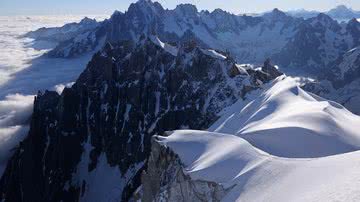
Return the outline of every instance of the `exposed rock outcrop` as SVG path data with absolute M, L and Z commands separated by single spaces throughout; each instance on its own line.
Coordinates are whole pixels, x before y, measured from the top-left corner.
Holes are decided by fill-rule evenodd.
M 226 190 L 219 184 L 212 182 L 197 180 L 193 180 L 183 172 L 183 164 L 177 155 L 171 149 L 159 144 L 156 140 L 156 135 L 153 137 L 151 153 L 149 158 L 147 170 L 142 173 L 142 188 L 137 192 L 141 192 L 141 200 L 145 202 L 160 201 L 190 201 L 194 202 L 219 201 L 224 197 Z
M 95 54 L 84 71 L 71 88 L 66 88 L 60 96 L 53 92 L 37 96 L 29 135 L 17 149 L 0 181 L 0 199 L 7 201 L 96 201 L 117 200 L 128 201 L 140 184 L 140 177 L 150 153 L 150 140 L 152 136 L 162 134 L 166 131 L 184 128 L 205 129 L 218 118 L 218 114 L 221 110 L 246 96 L 249 91 L 259 88 L 263 82 L 270 81 L 268 74 L 259 70 L 248 69 L 245 74 L 229 76 L 229 70 L 236 64 L 234 60 L 217 51 L 200 48 L 193 43 L 185 43 L 178 47 L 161 42 L 156 36 L 147 37 L 143 36 L 137 44 L 130 40 L 117 43 L 108 43 L 103 50 Z M 184 184 L 188 183 L 184 177 Z M 213 185 L 202 184 L 209 187 Z M 112 194 L 107 193 L 110 189 Z

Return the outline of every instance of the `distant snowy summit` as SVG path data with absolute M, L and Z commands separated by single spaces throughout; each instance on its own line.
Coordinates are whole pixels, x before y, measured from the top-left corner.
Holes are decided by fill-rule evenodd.
M 340 23 L 327 14 L 317 14 L 308 19 L 297 18 L 277 9 L 260 16 L 235 15 L 217 8 L 214 12 L 200 11 L 192 4 L 180 4 L 174 10 L 164 9 L 159 3 L 150 1 L 139 1 L 130 5 L 126 12 L 116 12 L 108 19 L 88 30 L 80 31 L 74 37 L 60 43 L 49 55 L 53 57 L 73 58 L 93 50 L 98 50 L 107 42 L 115 43 L 122 40 L 128 40 L 135 41 L 143 34 L 147 35 L 156 34 L 160 40 L 171 44 L 176 43 L 190 37 L 195 38 L 198 44 L 204 48 L 210 48 L 228 52 L 235 58 L 243 63 L 260 64 L 267 58 L 271 58 L 286 72 L 298 72 L 315 74 L 320 73 L 348 50 L 360 45 L 359 36 L 360 24 L 350 22 Z
M 36 40 L 42 40 L 54 42 L 63 42 L 72 39 L 85 32 L 95 29 L 100 23 L 95 20 L 96 19 L 91 19 L 87 17 L 83 18 L 79 23 L 73 23 L 65 24 L 64 26 L 60 27 L 45 28 L 41 28 L 35 31 L 28 32 L 28 33 L 23 36 L 26 37 L 32 38 Z
M 69 58 L 77 57 L 89 52 L 100 50 L 107 42 L 114 43 L 124 40 L 132 41 L 136 43 L 142 35 L 150 36 L 157 35 L 160 40 L 173 45 L 193 38 L 202 49 L 214 49 L 227 52 L 238 61 L 242 63 L 260 64 L 267 58 L 272 58 L 273 62 L 279 66 L 281 70 L 289 75 L 298 76 L 309 76 L 322 80 L 332 73 L 334 67 L 344 56 L 349 51 L 360 46 L 360 24 L 355 18 L 341 23 L 327 14 L 314 12 L 314 16 L 303 18 L 294 17 L 285 12 L 275 9 L 263 15 L 251 16 L 244 15 L 238 16 L 217 8 L 214 12 L 200 11 L 192 4 L 180 4 L 174 10 L 164 9 L 159 3 L 150 1 L 139 1 L 130 5 L 125 13 L 117 11 L 107 20 L 96 23 L 88 19 L 82 23 L 66 25 L 60 28 L 41 29 L 33 33 L 53 33 L 49 39 L 63 38 L 68 40 L 58 42 L 58 46 L 47 54 L 52 57 Z M 331 98 L 346 106 L 355 113 L 359 113 L 355 104 L 346 104 L 356 102 L 359 93 L 355 84 L 350 87 L 344 86 L 343 95 Z M 331 12 L 348 10 L 353 13 L 358 13 L 343 6 L 339 7 Z M 357 73 L 350 75 L 352 81 L 359 77 Z M 70 26 L 74 32 L 63 32 Z M 331 91 L 331 87 L 327 87 L 327 91 Z M 334 78 L 329 81 L 335 82 Z
M 344 5 L 340 5 L 335 8 L 327 12 L 328 15 L 335 19 L 344 21 L 346 20 L 350 20 L 354 18 L 360 18 L 360 11 L 356 11 L 352 9 L 347 7 Z
M 348 21 L 354 18 L 359 20 L 360 16 L 360 11 L 356 11 L 351 8 L 346 7 L 348 6 L 342 5 L 340 5 L 324 13 L 328 15 L 334 19 L 339 21 L 340 22 L 344 21 Z M 287 14 L 291 15 L 289 16 L 300 17 L 305 18 L 305 19 L 309 18 L 314 17 L 320 13 L 322 12 L 317 11 L 309 11 L 302 9 L 298 10 L 288 11 Z

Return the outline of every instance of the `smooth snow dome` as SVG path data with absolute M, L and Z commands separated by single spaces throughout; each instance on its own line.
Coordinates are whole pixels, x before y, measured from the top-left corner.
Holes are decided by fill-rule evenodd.
M 28 124 L 32 111 L 34 96 L 38 90 L 55 90 L 60 93 L 65 86 L 69 86 L 69 83 L 74 81 L 85 67 L 92 54 L 73 60 L 61 59 L 52 59 L 44 57 L 43 54 L 47 52 L 57 44 L 44 41 L 34 41 L 33 39 L 20 37 L 28 32 L 43 27 L 48 27 L 61 26 L 67 23 L 81 20 L 85 16 L 33 16 L 29 17 L 23 16 L 0 16 L 0 176 L 2 175 L 4 168 L 13 148 L 23 139 L 28 131 Z
M 231 181 L 239 174 L 250 169 L 263 161 L 261 151 L 256 149 L 246 141 L 244 139 L 231 135 L 216 133 L 211 133 L 204 131 L 180 130 L 167 137 L 156 136 L 160 143 L 170 147 L 174 152 L 180 156 L 182 161 L 186 166 L 185 171 L 189 174 L 191 174 L 193 180 L 202 179 L 215 182 L 224 183 Z
M 315 95 L 306 92 L 299 87 L 293 78 L 283 76 L 278 78 L 266 87 L 267 89 L 256 98 L 245 106 L 241 100 L 227 109 L 219 120 L 211 126 L 209 130 L 215 132 L 233 134 L 245 139 L 255 146 L 275 156 L 288 157 L 298 157 L 307 158 L 327 156 L 337 154 L 354 151 L 360 149 L 360 117 L 353 114 L 337 103 L 323 99 Z
M 230 202 L 235 201 L 299 202 L 308 201 L 360 201 L 360 160 L 360 151 L 327 157 L 307 159 L 283 158 L 276 157 L 258 150 L 245 140 L 237 136 L 227 134 L 223 134 L 201 131 L 181 130 L 175 132 L 168 137 L 157 137 L 159 143 L 171 148 L 180 158 L 185 165 L 184 170 L 193 180 L 202 180 L 216 182 L 229 189 L 222 201 Z
M 194 180 L 201 180 L 218 183 L 228 190 L 222 201 L 230 202 L 235 201 L 299 202 L 306 201 L 360 201 L 360 195 L 360 150 L 360 117 L 353 114 L 340 105 L 308 93 L 298 87 L 296 79 L 282 76 L 271 83 L 264 85 L 263 89 L 252 92 L 245 101 L 241 100 L 220 112 L 221 118 L 206 131 L 182 130 L 174 131 L 169 137 L 156 136 L 155 140 L 176 153 L 184 165 L 184 172 Z

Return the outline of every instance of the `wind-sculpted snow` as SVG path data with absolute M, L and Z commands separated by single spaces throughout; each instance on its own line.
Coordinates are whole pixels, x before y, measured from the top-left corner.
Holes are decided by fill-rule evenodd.
M 357 160 L 360 156 L 359 151 L 327 157 L 307 159 L 285 158 L 280 158 L 266 153 L 256 148 L 244 139 L 238 136 L 202 131 L 181 130 L 173 132 L 169 137 L 155 137 L 156 141 L 165 147 L 173 151 L 180 159 L 183 164 L 183 171 L 190 179 L 193 186 L 203 181 L 210 183 L 216 183 L 225 189 L 225 195 L 220 200 L 225 202 L 240 201 L 258 201 L 279 202 L 292 201 L 296 202 L 307 201 L 356 201 L 360 200 L 359 189 L 360 173 L 359 168 L 360 164 Z M 177 193 L 169 193 L 172 189 L 163 184 L 155 200 L 162 199 Z M 206 199 L 209 201 L 214 200 L 211 195 Z M 170 173 L 162 173 L 165 175 Z
M 158 171 L 161 181 L 144 182 L 144 194 L 141 198 L 147 201 L 160 201 L 185 196 L 178 193 L 188 191 L 192 194 L 210 193 L 193 199 L 195 201 L 203 201 L 205 196 L 207 201 L 218 200 L 225 202 L 240 201 L 296 202 L 307 201 L 360 201 L 360 175 L 358 158 L 360 157 L 360 117 L 353 114 L 340 105 L 306 92 L 298 87 L 294 79 L 281 76 L 271 83 L 266 85 L 263 90 L 254 91 L 247 95 L 248 102 L 238 102 L 222 111 L 220 119 L 210 127 L 209 131 L 180 130 L 164 133 L 169 136 L 155 136 L 153 145 L 152 156 L 161 154 L 159 158 L 166 158 L 167 160 L 150 159 L 150 163 L 157 162 L 166 170 L 157 170 L 156 164 L 151 164 L 148 171 L 144 175 L 144 179 L 152 180 L 153 171 Z M 171 173 L 175 170 L 181 170 L 186 177 L 182 177 L 177 173 Z M 152 183 L 160 188 L 151 190 L 147 187 Z M 204 182 L 212 185 L 215 189 L 203 186 Z M 177 158 L 181 163 L 176 163 Z M 162 145 L 158 149 L 157 144 Z
M 302 157 L 306 158 L 326 156 L 348 152 L 356 150 L 360 147 L 360 117 L 353 114 L 340 105 L 334 102 L 325 100 L 317 96 L 306 92 L 299 87 L 293 79 L 284 77 L 280 77 L 270 85 L 267 90 L 244 107 L 242 103 L 236 104 L 227 109 L 224 115 L 208 130 L 223 133 L 234 134 L 245 139 L 255 146 L 273 155 L 284 157 Z
M 235 180 L 236 180 L 236 176 L 249 170 L 261 163 L 266 159 L 265 153 L 255 148 L 245 140 L 236 136 L 232 135 L 202 131 L 180 130 L 175 132 L 168 137 L 164 137 L 160 136 L 156 137 L 159 143 L 171 148 L 174 152 L 180 156 L 182 162 L 186 165 L 185 169 L 185 173 L 190 174 L 193 180 L 198 180 L 198 179 L 226 184 Z
M 220 112 L 221 118 L 210 127 L 208 131 L 188 130 L 178 130 L 165 133 L 165 136 L 153 136 L 153 145 L 148 169 L 143 176 L 143 186 L 138 193 L 144 201 L 166 201 L 172 199 L 184 199 L 187 193 L 194 195 L 193 201 L 221 201 L 225 202 L 240 201 L 296 202 L 307 201 L 360 201 L 360 173 L 359 168 L 360 164 L 357 160 L 360 156 L 360 117 L 352 114 L 339 104 L 326 100 L 302 90 L 292 78 L 281 76 L 272 82 L 264 85 L 262 90 L 253 91 L 245 96 L 247 101 L 238 102 Z

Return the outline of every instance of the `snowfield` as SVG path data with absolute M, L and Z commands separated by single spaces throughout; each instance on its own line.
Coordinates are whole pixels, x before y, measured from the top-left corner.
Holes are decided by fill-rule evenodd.
M 229 190 L 222 201 L 349 201 L 360 201 L 360 150 L 360 117 L 354 115 L 338 104 L 320 98 L 304 91 L 298 87 L 294 79 L 282 76 L 266 86 L 263 93 L 255 92 L 259 97 L 246 104 L 239 102 L 224 110 L 221 118 L 206 131 L 181 130 L 175 131 L 168 137 L 157 137 L 159 143 L 172 149 L 180 158 L 184 165 L 184 171 L 194 180 L 204 180 L 218 183 Z
M 223 134 L 201 131 L 184 130 L 174 132 L 170 137 L 162 137 L 161 143 L 171 148 L 174 152 L 178 154 L 185 165 L 184 171 L 194 180 L 202 180 L 216 182 L 230 189 L 222 201 L 252 201 L 283 202 L 290 201 L 294 202 L 313 201 L 360 201 L 360 162 L 356 159 L 360 159 L 360 151 L 320 158 L 311 158 L 305 159 L 276 157 L 257 149 L 245 140 L 237 136 L 227 134 Z
M 325 156 L 348 152 L 356 150 L 360 148 L 360 117 L 353 114 L 342 106 L 334 102 L 323 99 L 315 95 L 308 93 L 300 88 L 294 79 L 282 76 L 278 78 L 272 83 L 265 86 L 266 90 L 244 107 L 243 103 L 239 102 L 227 109 L 219 120 L 210 127 L 209 131 L 232 134 L 236 135 L 245 139 L 255 146 L 273 155 L 284 157 L 299 157 L 308 158 Z

